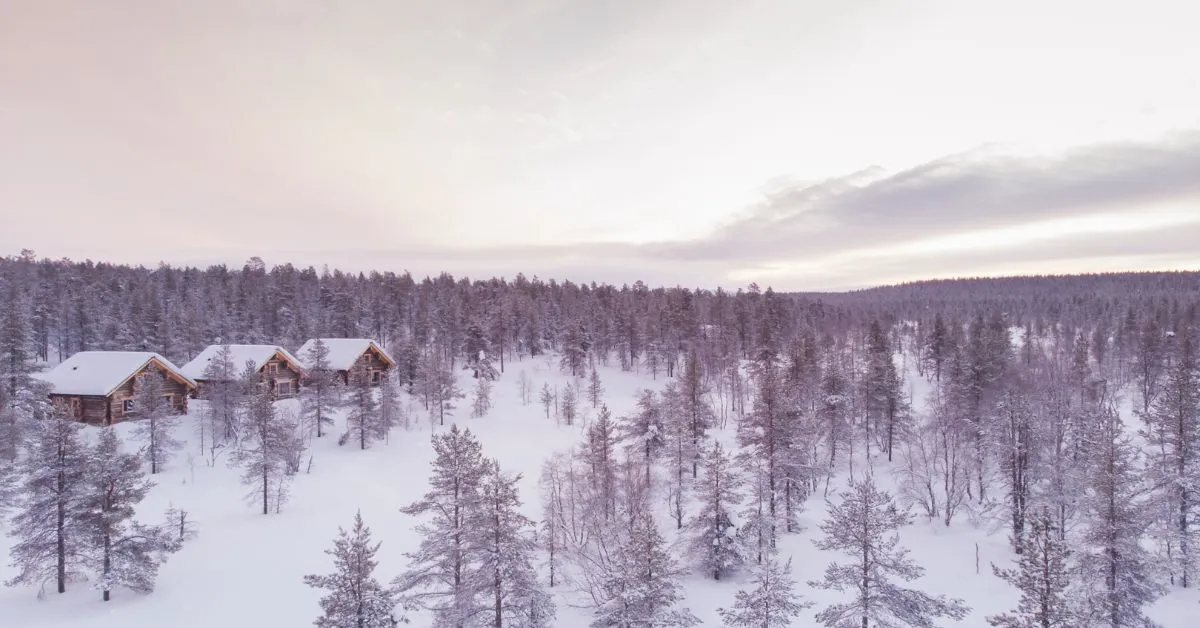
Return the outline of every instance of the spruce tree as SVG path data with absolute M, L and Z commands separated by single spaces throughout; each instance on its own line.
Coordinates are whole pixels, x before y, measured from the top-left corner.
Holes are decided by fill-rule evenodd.
M 470 543 L 479 560 L 471 574 L 472 587 L 480 592 L 481 624 L 493 626 L 519 626 L 523 628 L 542 628 L 552 625 L 555 614 L 554 603 L 539 582 L 532 562 L 538 549 L 534 538 L 535 523 L 520 513 L 521 505 L 517 485 L 521 478 L 503 473 L 495 460 L 484 462 L 484 471 L 480 484 L 478 505 L 469 516 Z
M 597 408 L 601 403 L 605 390 L 598 372 L 593 363 L 589 374 L 589 378 L 587 390 L 589 400 L 592 407 Z
M 356 363 L 350 371 L 349 382 L 345 398 L 345 406 L 348 411 L 346 422 L 350 440 L 356 441 L 361 449 L 365 451 L 372 442 L 385 439 L 393 425 L 387 422 L 379 411 L 379 406 L 375 396 L 375 388 L 372 384 L 367 369 L 360 363 Z
M 322 613 L 313 624 L 319 628 L 390 628 L 400 624 L 394 615 L 396 601 L 392 592 L 380 584 L 373 575 L 378 564 L 375 557 L 381 543 L 372 543 L 370 528 L 364 525 L 360 512 L 356 512 L 352 529 L 348 532 L 339 526 L 333 549 L 324 550 L 334 559 L 334 572 L 326 575 L 311 574 L 303 577 L 305 585 L 328 591 L 319 601 Z
M 472 418 L 481 418 L 487 414 L 491 408 L 491 396 L 492 384 L 490 379 L 481 377 L 476 380 L 477 381 L 473 390 L 472 406 L 472 410 L 471 414 Z
M 87 560 L 97 577 L 93 587 L 102 592 L 103 600 L 109 602 L 113 588 L 124 587 L 140 593 L 150 593 L 153 589 L 160 564 L 181 547 L 181 542 L 164 527 L 148 526 L 133 520 L 136 508 L 154 485 L 143 473 L 138 455 L 122 452 L 119 438 L 112 429 L 101 430 L 97 445 L 89 452 L 83 522 L 87 547 Z
M 1030 518 L 1028 532 L 1017 536 L 1019 548 L 1017 568 L 1013 569 L 1001 569 L 993 565 L 993 573 L 1020 591 L 1020 603 L 1013 612 L 990 616 L 986 619 L 990 625 L 1005 628 L 1072 628 L 1078 624 L 1072 613 L 1070 592 L 1071 578 L 1069 559 L 1070 553 L 1065 540 L 1057 529 L 1048 507 L 1043 506 L 1036 516 Z
M 1155 497 L 1163 517 L 1159 525 L 1166 540 L 1170 561 L 1172 582 L 1186 588 L 1192 584 L 1197 564 L 1197 545 L 1200 541 L 1200 370 L 1192 338 L 1184 336 L 1147 415 L 1143 417 L 1146 423 L 1144 434 L 1149 448 L 1148 473 L 1159 487 Z
M 317 437 L 322 437 L 334 423 L 333 411 L 341 405 L 341 380 L 336 371 L 330 368 L 328 346 L 320 339 L 316 339 L 309 348 L 307 355 L 301 357 L 306 360 L 308 376 L 300 393 L 305 423 L 312 427 Z
M 25 454 L 17 471 L 22 479 L 18 486 L 20 497 L 10 533 L 16 540 L 10 551 L 13 566 L 18 572 L 5 584 L 10 585 L 39 585 L 53 581 L 58 593 L 64 593 L 68 582 L 86 567 L 84 518 L 86 514 L 88 452 L 81 440 L 82 425 L 56 409 L 50 416 L 36 424 L 25 444 Z
M 172 455 L 182 447 L 182 443 L 174 437 L 174 430 L 178 422 L 169 401 L 164 394 L 164 377 L 157 373 L 148 373 L 136 381 L 135 385 L 134 406 L 136 417 L 134 436 L 144 444 L 143 451 L 144 458 L 149 464 L 151 474 L 157 474 L 169 461 Z
M 479 589 L 469 578 L 476 561 L 472 551 L 472 536 L 468 526 L 480 503 L 480 488 L 485 469 L 480 444 L 469 429 L 460 431 L 456 424 L 445 433 L 432 435 L 432 445 L 435 453 L 429 489 L 421 499 L 401 509 L 405 515 L 430 517 L 414 528 L 423 538 L 417 551 L 405 555 L 411 560 L 409 568 L 395 579 L 394 583 L 406 607 L 433 610 L 436 628 L 465 626 L 478 607 Z
M 695 626 L 701 623 L 688 609 L 679 607 L 683 596 L 678 580 L 683 573 L 667 551 L 666 544 L 649 510 L 641 507 L 636 513 L 617 550 L 611 570 L 602 584 L 603 601 L 596 610 L 592 628 L 631 628 L 635 626 L 653 626 L 657 628 L 671 628 Z
M 742 483 L 735 471 L 732 461 L 719 442 L 715 442 L 705 455 L 700 478 L 695 489 L 696 495 L 700 503 L 699 510 L 687 523 L 688 554 L 695 565 L 715 580 L 720 580 L 743 564 L 744 558 L 735 534 L 734 513 L 741 500 Z
M 851 562 L 829 564 L 823 580 L 809 583 L 813 587 L 829 590 L 851 592 L 853 600 L 828 606 L 816 615 L 817 621 L 830 628 L 841 628 L 854 625 L 909 626 L 921 628 L 932 628 L 936 618 L 963 619 L 970 611 L 962 602 L 899 586 L 894 580 L 912 581 L 922 576 L 925 571 L 908 556 L 908 550 L 900 547 L 897 531 L 911 522 L 911 514 L 899 509 L 891 495 L 876 488 L 873 480 L 869 477 L 850 484 L 850 489 L 840 494 L 841 502 L 829 505 L 829 516 L 820 526 L 824 537 L 814 542 L 819 550 L 840 552 L 852 558 Z
M 791 559 L 782 564 L 773 557 L 765 561 L 756 571 L 754 581 L 755 587 L 750 590 L 739 590 L 736 594 L 734 607 L 729 610 L 723 608 L 717 609 L 725 626 L 731 628 L 785 628 L 794 624 L 794 620 L 805 609 L 812 606 L 812 602 L 801 601 L 800 597 L 794 591 L 794 581 L 791 574 L 792 564 Z
M 1145 500 L 1140 457 L 1115 408 L 1103 407 L 1099 422 L 1088 435 L 1086 445 L 1091 458 L 1083 504 L 1084 530 L 1077 565 L 1082 608 L 1079 617 L 1081 624 L 1101 628 L 1117 628 L 1127 626 L 1155 626 L 1145 615 L 1145 609 L 1162 594 L 1163 588 L 1157 580 L 1153 560 L 1141 542 L 1149 523 Z
M 268 389 L 264 388 L 250 397 L 243 441 L 230 459 L 230 465 L 242 468 L 242 483 L 251 487 L 245 498 L 252 504 L 260 503 L 263 515 L 269 514 L 273 506 L 277 513 L 287 498 L 289 486 L 289 462 L 296 447 L 301 446 L 295 434 L 295 426 L 277 413 Z

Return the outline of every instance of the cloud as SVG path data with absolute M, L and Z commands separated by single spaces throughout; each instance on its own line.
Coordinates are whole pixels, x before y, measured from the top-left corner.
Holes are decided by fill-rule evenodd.
M 946 157 L 888 176 L 873 168 L 813 184 L 800 184 L 774 191 L 764 201 L 707 237 L 689 243 L 662 243 L 651 253 L 681 260 L 722 258 L 731 259 L 813 256 L 851 249 L 893 244 L 927 236 L 1005 227 L 1056 218 L 1085 215 L 1114 210 L 1137 212 L 1165 203 L 1200 203 L 1200 130 L 1178 133 L 1160 142 L 1121 142 L 1082 147 L 1055 158 L 1008 156 L 986 149 Z

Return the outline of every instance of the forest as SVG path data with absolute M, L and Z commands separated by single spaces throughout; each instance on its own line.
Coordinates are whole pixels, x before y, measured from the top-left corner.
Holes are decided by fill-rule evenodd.
M 265 515 L 283 511 L 290 477 L 303 473 L 307 447 L 343 412 L 343 444 L 365 450 L 413 420 L 397 398 L 411 398 L 434 426 L 427 492 L 400 511 L 418 519 L 419 545 L 386 583 L 374 574 L 378 546 L 360 514 L 333 542 L 334 574 L 295 575 L 322 592 L 318 626 L 392 626 L 419 615 L 439 626 L 552 626 L 565 599 L 587 608 L 595 627 L 708 625 L 689 609 L 683 576 L 737 582 L 736 601 L 713 618 L 727 626 L 789 626 L 807 611 L 822 626 L 932 626 L 973 616 L 967 601 L 912 587 L 924 559 L 900 545 L 896 532 L 916 522 L 989 528 L 1008 539 L 1012 564 L 990 566 L 994 576 L 1012 586 L 1020 603 L 970 624 L 1011 627 L 1149 626 L 1148 609 L 1168 592 L 1195 589 L 1200 562 L 1200 363 L 1197 356 L 1200 272 L 1169 272 L 936 280 L 841 293 L 786 293 L 752 284 L 736 290 L 562 282 L 534 277 L 476 279 L 273 266 L 256 257 L 240 268 L 143 267 L 44 259 L 27 250 L 0 260 L 0 515 L 13 546 L 14 586 L 53 581 L 61 593 L 77 571 L 92 573 L 105 599 L 119 587 L 151 592 L 158 567 L 192 537 L 187 512 L 174 508 L 156 525 L 134 520 L 134 509 L 157 470 L 178 455 L 174 419 L 157 413 L 137 428 L 145 445 L 135 456 L 110 437 L 82 438 L 82 427 L 57 417 L 35 373 L 85 349 L 154 351 L 181 365 L 212 343 L 271 343 L 293 350 L 310 338 L 373 338 L 398 361 L 394 376 L 377 392 L 359 376 L 340 386 L 317 369 L 295 412 L 283 411 L 239 380 L 204 391 L 197 433 L 213 460 L 222 449 L 241 472 L 250 502 Z M 478 418 L 492 410 L 492 388 L 514 364 L 534 358 L 549 360 L 573 385 L 535 388 L 523 371 L 515 378 L 521 400 L 558 424 L 580 426 L 578 443 L 541 461 L 536 495 L 520 495 L 518 479 L 486 454 L 457 404 Z M 829 506 L 812 543 L 841 558 L 811 582 L 796 582 L 791 563 L 776 550 L 784 538 L 802 533 L 801 515 L 818 500 Z M 600 367 L 635 373 L 650 382 L 627 414 L 608 411 Z

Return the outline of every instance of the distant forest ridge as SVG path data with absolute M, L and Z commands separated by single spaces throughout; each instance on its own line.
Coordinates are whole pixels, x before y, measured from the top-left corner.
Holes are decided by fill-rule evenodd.
M 586 354 L 631 364 L 652 358 L 671 371 L 689 349 L 748 357 L 762 347 L 780 348 L 801 337 L 836 339 L 875 320 L 890 328 L 901 322 L 930 323 L 937 314 L 964 326 L 977 317 L 1001 317 L 1008 326 L 1058 326 L 1064 331 L 1133 330 L 1152 318 L 1157 327 L 1168 330 L 1193 327 L 1200 298 L 1200 272 L 1138 272 L 1077 275 L 931 280 L 839 293 L 780 293 L 751 284 L 736 291 L 570 282 L 524 277 L 467 280 L 446 274 L 422 278 L 395 272 L 348 273 L 282 264 L 269 268 L 257 257 L 242 266 L 177 267 L 165 263 L 153 268 L 85 261 L 39 259 L 29 250 L 0 260 L 0 309 L 8 322 L 10 338 L 31 337 L 34 354 L 45 361 L 88 349 L 156 350 L 173 360 L 188 360 L 211 343 L 271 343 L 294 349 L 311 337 L 371 337 L 400 354 L 414 354 L 432 345 L 450 355 L 469 355 L 482 347 L 499 357 L 584 348 Z

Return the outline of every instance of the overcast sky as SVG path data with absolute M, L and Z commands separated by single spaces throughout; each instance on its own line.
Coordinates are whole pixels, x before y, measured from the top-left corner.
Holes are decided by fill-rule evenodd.
M 240 263 L 253 254 L 268 261 L 487 277 L 517 273 L 600 281 L 739 286 L 755 281 L 781 289 L 836 289 L 927 277 L 1200 267 L 1200 41 L 1190 0 L 819 1 L 797 0 L 203 0 L 0 0 L 0 255 L 32 247 L 39 255 L 130 262 Z

